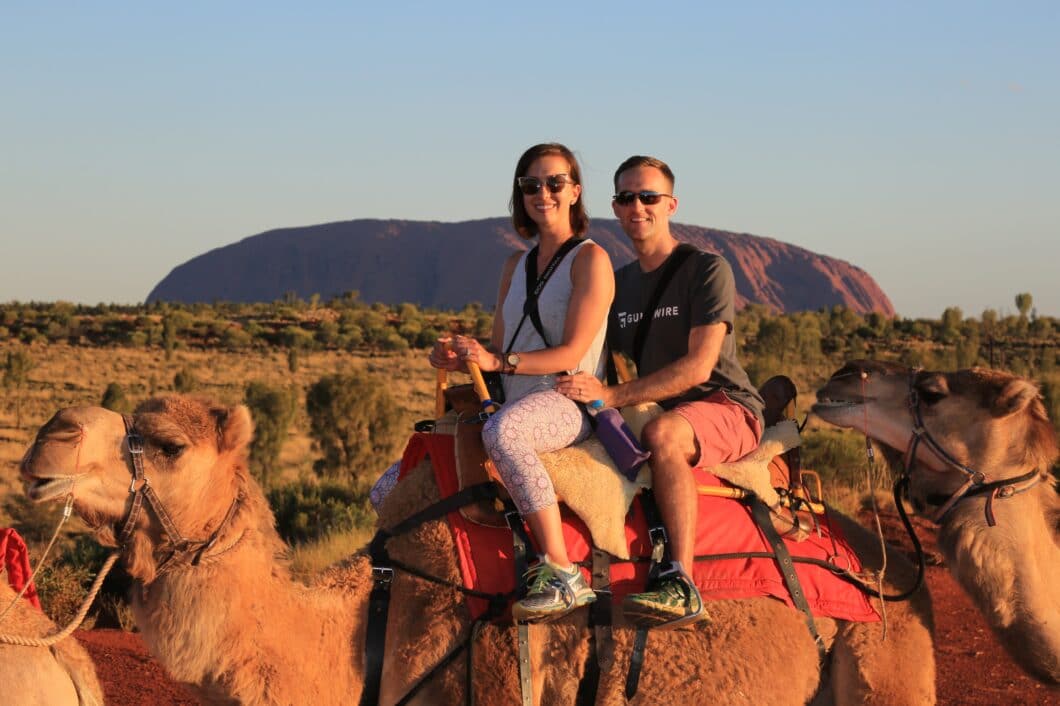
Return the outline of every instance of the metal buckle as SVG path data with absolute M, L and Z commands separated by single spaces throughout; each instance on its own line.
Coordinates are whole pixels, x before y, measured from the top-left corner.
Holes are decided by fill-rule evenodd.
M 391 567 L 380 567 L 372 566 L 372 574 L 373 580 L 377 583 L 385 584 L 389 585 L 393 581 L 394 572 Z

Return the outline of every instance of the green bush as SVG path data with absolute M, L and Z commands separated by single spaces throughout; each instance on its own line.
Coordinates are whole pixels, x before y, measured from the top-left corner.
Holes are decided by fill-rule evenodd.
M 358 527 L 368 527 L 373 523 L 374 513 L 370 508 L 366 493 L 358 492 L 341 483 L 302 481 L 273 489 L 268 492 L 268 499 L 275 515 L 277 530 L 287 543 L 302 543 L 319 538 L 331 532 L 343 531 Z
M 129 414 L 132 410 L 132 403 L 127 397 L 124 388 L 119 384 L 111 381 L 108 385 L 101 399 L 101 406 L 106 409 L 122 414 Z
M 174 388 L 177 393 L 188 393 L 193 391 L 198 388 L 198 382 L 197 378 L 190 368 L 184 367 L 175 374 L 174 381 Z
M 293 391 L 256 381 L 248 384 L 245 390 L 245 402 L 252 414 L 255 426 L 255 434 L 250 446 L 250 462 L 252 472 L 264 488 L 268 488 L 272 483 L 278 470 L 279 455 L 287 438 L 289 427 L 294 418 L 297 404 L 297 396 Z
M 306 407 L 310 420 L 310 433 L 324 457 L 314 463 L 314 469 L 319 475 L 365 482 L 380 468 L 386 467 L 393 459 L 403 438 L 400 409 L 390 393 L 385 378 L 359 370 L 349 374 L 338 374 L 324 377 L 310 387 L 306 396 Z

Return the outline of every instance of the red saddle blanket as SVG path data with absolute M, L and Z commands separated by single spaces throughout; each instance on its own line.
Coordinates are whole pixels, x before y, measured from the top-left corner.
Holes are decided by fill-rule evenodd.
M 508 593 L 515 588 L 511 531 L 506 528 L 491 528 L 467 521 L 458 511 L 448 515 L 465 587 L 489 593 Z M 705 600 L 732 599 L 770 596 L 794 606 L 773 557 L 697 560 L 692 575 Z M 768 542 L 757 526 L 747 506 L 737 500 L 700 495 L 696 548 L 696 556 L 754 552 L 772 552 Z M 879 621 L 879 616 L 865 594 L 824 567 L 796 562 L 796 572 L 812 612 L 817 615 L 851 621 Z M 429 456 L 442 498 L 459 492 L 451 435 L 418 433 L 411 438 L 401 461 L 402 476 Z M 792 556 L 834 561 L 834 565 L 860 572 L 861 564 L 836 527 L 821 517 L 821 536 L 814 535 L 800 542 L 785 541 Z M 610 567 L 613 596 L 619 603 L 626 594 L 644 589 L 649 562 L 625 562 L 615 559 Z M 561 505 L 565 539 L 572 562 L 591 561 L 591 544 L 588 530 L 579 518 Z M 646 521 L 639 502 L 635 502 L 626 520 L 626 534 L 631 557 L 648 557 L 651 553 Z M 485 600 L 468 597 L 472 617 L 479 617 L 487 609 Z M 698 483 L 723 485 L 714 475 L 696 470 Z
M 13 529 L 0 529 L 0 564 L 6 572 L 7 580 L 12 588 L 16 593 L 22 590 L 31 575 L 28 551 L 24 542 L 18 533 Z M 35 588 L 32 583 L 22 596 L 37 608 L 42 608 Z

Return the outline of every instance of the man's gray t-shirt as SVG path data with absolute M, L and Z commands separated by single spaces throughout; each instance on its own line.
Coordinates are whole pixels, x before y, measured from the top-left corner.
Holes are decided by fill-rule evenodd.
M 666 366 L 687 354 L 689 333 L 693 327 L 724 322 L 727 331 L 718 360 L 708 381 L 677 396 L 659 402 L 664 409 L 670 409 L 682 402 L 701 399 L 719 390 L 752 412 L 764 427 L 762 412 L 764 403 L 737 360 L 733 328 L 735 317 L 735 285 L 731 266 L 723 257 L 696 249 L 677 269 L 659 300 L 638 367 L 638 375 L 645 376 Z M 632 357 L 634 338 L 638 323 L 658 284 L 666 263 L 648 273 L 643 273 L 638 260 L 616 270 L 616 292 L 610 315 L 608 338 L 611 349 Z

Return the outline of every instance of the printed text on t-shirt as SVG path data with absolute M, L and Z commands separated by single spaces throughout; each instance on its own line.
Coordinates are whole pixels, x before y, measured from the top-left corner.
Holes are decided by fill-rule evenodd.
M 624 328 L 628 325 L 634 324 L 640 320 L 643 316 L 643 312 L 626 313 L 628 312 L 617 312 L 617 317 L 620 328 Z M 679 316 L 679 306 L 664 306 L 656 309 L 652 319 L 676 317 Z

